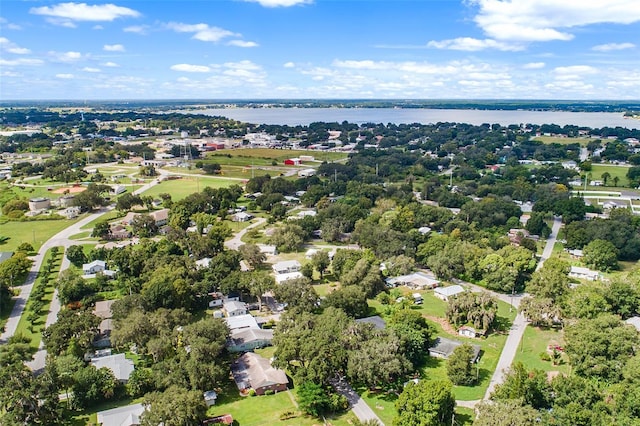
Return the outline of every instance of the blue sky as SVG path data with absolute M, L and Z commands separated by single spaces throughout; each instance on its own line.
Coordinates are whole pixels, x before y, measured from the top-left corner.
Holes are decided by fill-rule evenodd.
M 295 98 L 494 99 L 640 99 L 640 0 L 349 0 L 218 0 L 67 2 L 2 0 L 0 7 L 0 99 L 234 99 Z

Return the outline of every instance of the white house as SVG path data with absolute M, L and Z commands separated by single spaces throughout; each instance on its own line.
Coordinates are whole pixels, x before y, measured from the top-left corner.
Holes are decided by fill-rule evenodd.
M 103 411 L 97 413 L 97 423 L 102 426 L 133 426 L 140 425 L 142 413 L 145 411 L 145 406 L 141 403 L 135 404 Z
M 280 284 L 284 282 L 289 280 L 296 279 L 304 277 L 304 275 L 300 272 L 291 272 L 289 273 L 277 274 L 275 277 L 276 284 Z
M 277 263 L 272 266 L 273 271 L 277 274 L 283 274 L 295 272 L 300 272 L 302 265 L 296 260 L 290 260 L 288 261 L 282 261 Z
M 249 314 L 245 314 L 232 317 L 224 318 L 230 331 L 245 329 L 249 328 L 256 329 L 260 328 L 255 317 Z
M 94 260 L 94 261 L 83 265 L 82 270 L 83 268 L 83 273 L 86 275 L 96 274 L 99 272 L 104 272 L 106 269 L 106 262 L 102 260 Z
M 444 301 L 448 301 L 449 298 L 456 295 L 465 292 L 464 288 L 459 285 L 452 285 L 447 287 L 438 287 L 434 289 L 434 295 Z
M 260 250 L 260 252 L 266 255 L 276 255 L 278 254 L 277 247 L 274 245 L 261 244 L 257 244 L 257 245 Z
M 234 317 L 248 314 L 247 306 L 244 302 L 236 301 L 228 301 L 223 303 L 223 309 L 227 317 Z
M 118 195 L 122 193 L 126 192 L 126 187 L 122 185 L 111 185 L 111 190 L 110 192 L 114 195 Z
M 463 326 L 458 329 L 458 334 L 465 337 L 471 338 L 475 338 L 480 336 L 484 333 L 472 327 L 468 326 Z
M 116 379 L 125 384 L 134 370 L 134 366 L 133 361 L 127 359 L 123 353 L 96 358 L 91 358 L 91 364 L 98 369 L 103 368 L 107 368 L 112 371 Z
M 319 252 L 318 249 L 315 249 L 311 248 L 306 251 L 305 256 L 306 259 L 310 259 L 316 254 Z
M 419 271 L 411 274 L 388 278 L 385 280 L 388 287 L 395 287 L 401 285 L 405 285 L 410 288 L 419 290 L 436 288 L 441 283 L 435 277 L 423 272 Z
M 583 279 L 590 281 L 594 281 L 599 280 L 601 274 L 597 271 L 590 270 L 589 268 L 583 267 L 572 266 L 568 275 L 572 278 Z
M 313 176 L 318 172 L 314 169 L 305 169 L 299 171 L 298 174 L 299 177 L 309 177 Z
M 212 260 L 212 258 L 208 257 L 206 257 L 195 261 L 196 268 L 198 269 L 202 269 L 207 268 L 210 264 Z
M 625 321 L 626 324 L 634 326 L 639 333 L 640 331 L 640 316 L 633 316 L 635 317 L 631 317 L 626 320 Z
M 232 216 L 232 220 L 236 222 L 246 222 L 254 218 L 254 216 L 248 213 L 244 212 L 241 212 L 237 213 Z

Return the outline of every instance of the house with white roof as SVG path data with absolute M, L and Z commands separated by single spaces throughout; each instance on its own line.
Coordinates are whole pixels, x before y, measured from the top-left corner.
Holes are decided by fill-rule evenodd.
M 93 260 L 95 261 L 89 263 L 83 264 L 82 270 L 85 275 L 94 274 L 98 273 L 99 272 L 103 272 L 106 268 L 106 262 L 102 260 Z
M 249 314 L 244 314 L 246 315 L 241 315 L 225 318 L 225 321 L 231 332 L 235 330 L 247 329 L 248 328 L 258 329 L 260 328 L 255 317 Z
M 249 221 L 254 218 L 254 216 L 248 213 L 244 212 L 237 212 L 239 213 L 235 213 L 232 217 L 232 220 L 236 222 L 245 222 Z
M 276 284 L 280 284 L 286 281 L 301 278 L 305 277 L 304 276 L 301 272 L 292 272 L 290 273 L 279 274 L 275 276 L 275 278 Z
M 97 424 L 103 426 L 135 426 L 141 424 L 141 415 L 145 410 L 145 406 L 141 403 L 135 404 L 103 411 L 97 413 Z
M 277 263 L 272 266 L 273 271 L 277 274 L 283 274 L 295 272 L 300 272 L 302 265 L 296 260 L 290 260 L 288 261 L 282 261 Z
M 640 316 L 633 316 L 635 317 L 631 317 L 626 320 L 625 321 L 626 324 L 634 326 L 639 333 L 640 331 Z
M 236 301 L 228 301 L 223 303 L 223 310 L 228 318 L 230 317 L 234 317 L 248 314 L 247 306 L 244 302 Z
M 388 287 L 395 287 L 401 285 L 405 285 L 410 288 L 419 290 L 436 288 L 440 285 L 440 281 L 433 276 L 424 272 L 419 271 L 411 274 L 388 278 L 385 280 Z
M 125 384 L 134 370 L 134 363 L 125 357 L 124 353 L 95 358 L 91 358 L 91 364 L 95 366 L 98 369 L 103 368 L 107 368 L 112 371 L 116 379 Z
M 462 286 L 455 284 L 457 285 L 453 285 L 446 287 L 438 287 L 434 289 L 434 295 L 444 301 L 448 301 L 450 297 L 452 297 L 464 292 L 464 288 Z
M 572 278 L 582 279 L 590 281 L 596 281 L 600 279 L 600 272 L 591 270 L 585 267 L 571 266 L 570 272 L 569 272 L 568 276 Z

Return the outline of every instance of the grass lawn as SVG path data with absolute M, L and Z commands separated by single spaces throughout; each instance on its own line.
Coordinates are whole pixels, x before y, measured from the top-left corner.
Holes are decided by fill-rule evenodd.
M 218 150 L 207 155 L 205 159 L 212 159 L 216 162 L 222 165 L 261 165 L 271 165 L 273 160 L 277 161 L 279 164 L 283 164 L 284 160 L 290 158 L 304 156 L 313 156 L 316 161 L 333 161 L 342 159 L 348 156 L 346 153 L 299 150 L 286 150 L 263 148 L 248 148 L 246 149 L 228 149 Z M 308 162 L 305 164 L 318 164 L 314 162 Z
M 99 222 L 105 221 L 110 221 L 119 218 L 123 217 L 127 213 L 122 213 L 115 209 L 109 212 L 108 212 L 101 216 L 97 219 L 91 222 L 90 222 L 82 227 L 80 228 L 83 229 L 92 230 L 95 225 Z
M 544 361 L 540 358 L 540 354 L 545 352 L 549 344 L 556 344 L 562 347 L 565 343 L 562 331 L 551 329 L 546 329 L 535 327 L 529 325 L 525 330 L 520 347 L 515 356 L 514 362 L 521 362 L 529 369 L 538 369 L 546 371 L 559 371 L 568 375 L 569 371 L 568 358 L 563 354 L 563 364 L 554 366 L 550 361 Z
M 567 145 L 577 143 L 583 146 L 585 146 L 594 139 L 581 137 L 573 138 L 560 137 L 546 136 L 539 136 L 531 139 L 536 141 L 540 141 L 546 144 L 559 143 L 557 144 Z
M 44 305 L 42 309 L 39 313 L 38 318 L 31 324 L 27 318 L 32 309 L 33 300 L 31 296 L 28 300 L 23 314 L 20 318 L 15 334 L 25 336 L 30 339 L 30 346 L 34 349 L 38 347 L 42 338 L 42 332 L 44 328 L 49 309 L 50 304 L 53 297 L 55 283 L 61 263 L 63 254 L 63 250 L 60 249 L 53 263 L 53 266 L 48 276 L 49 280 L 46 285 L 43 299 Z M 45 255 L 44 260 L 35 285 L 41 285 L 41 281 L 44 275 L 44 269 L 47 262 L 52 256 L 51 249 Z
M 608 187 L 593 187 L 594 190 L 604 190 L 609 189 L 618 191 L 629 185 L 629 182 L 626 176 L 629 166 L 620 166 L 604 164 L 593 164 L 591 172 L 591 180 L 602 180 L 602 174 L 607 172 L 611 175 L 607 183 Z M 618 186 L 617 188 L 613 187 L 613 179 L 616 175 L 619 179 Z
M 28 242 L 32 244 L 35 250 L 38 251 L 42 244 L 54 235 L 76 222 L 78 219 L 60 219 L 56 220 L 13 221 L 5 222 L 0 222 L 0 234 L 11 238 L 5 243 L 0 245 L 0 250 L 5 251 L 15 251 L 20 244 L 24 242 Z
M 220 394 L 216 404 L 209 409 L 207 413 L 211 416 L 226 414 L 231 414 L 236 422 L 242 426 L 283 425 L 292 425 L 309 426 L 322 424 L 322 420 L 303 415 L 298 410 L 295 400 L 295 389 L 271 395 L 248 397 L 240 396 L 234 383 L 228 383 Z M 353 418 L 351 413 L 345 413 L 336 417 L 327 417 L 327 421 L 334 426 L 345 426 L 350 424 L 349 419 Z M 280 420 L 280 415 L 286 412 L 294 412 L 299 416 L 286 420 Z
M 432 318 L 429 322 L 436 331 L 435 335 L 473 344 L 481 345 L 482 354 L 477 366 L 477 373 L 480 380 L 479 384 L 472 386 L 454 386 L 453 390 L 456 398 L 460 400 L 474 400 L 482 398 L 488 386 L 505 342 L 511 325 L 516 315 L 516 309 L 510 310 L 510 305 L 498 300 L 498 313 L 495 328 L 486 338 L 478 339 L 465 338 L 461 336 L 447 332 L 439 322 L 434 322 L 436 318 L 444 319 L 447 304 L 434 296 L 432 291 L 420 291 L 423 297 L 423 304 L 411 307 L 421 312 L 426 318 Z M 436 358 L 428 358 L 426 366 L 421 370 L 422 377 L 428 380 L 447 379 L 446 366 L 446 361 Z M 390 313 L 390 309 L 376 301 L 369 301 L 370 307 L 374 308 L 376 312 L 384 317 Z M 415 292 L 407 288 L 398 288 L 404 293 L 409 294 Z M 370 404 L 371 408 L 375 406 Z
M 64 409 L 64 417 L 69 420 L 66 424 L 69 426 L 78 426 L 97 425 L 97 412 L 125 406 L 142 402 L 144 398 L 132 399 L 127 397 L 123 399 L 108 400 L 79 412 Z
M 173 201 L 178 201 L 193 193 L 201 191 L 206 187 L 218 188 L 227 187 L 236 184 L 241 184 L 241 181 L 233 179 L 226 179 L 222 177 L 184 177 L 179 179 L 163 181 L 143 193 L 146 195 L 157 197 L 162 193 L 167 193 L 171 195 Z

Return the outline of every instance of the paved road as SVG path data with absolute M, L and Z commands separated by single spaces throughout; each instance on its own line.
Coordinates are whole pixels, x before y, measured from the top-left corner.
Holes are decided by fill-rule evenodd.
M 518 313 L 512 325 L 504 347 L 493 375 L 484 397 L 485 400 L 489 398 L 496 386 L 504 382 L 505 374 L 508 370 L 513 362 L 528 322 L 522 314 Z M 543 253 L 536 269 L 541 268 L 545 260 L 549 258 L 553 252 L 553 248 L 556 242 L 558 233 L 562 224 L 560 218 L 555 218 L 552 228 L 552 232 L 547 240 Z M 519 304 L 520 298 L 516 298 L 514 300 Z M 507 297 L 507 304 L 510 295 L 502 295 Z
M 369 420 L 377 420 L 380 426 L 384 426 L 384 424 L 371 408 L 366 403 L 350 386 L 344 379 L 330 381 L 332 385 L 336 390 L 337 392 L 346 397 L 353 412 L 359 420 L 363 422 Z
M 257 218 L 256 222 L 252 223 L 252 224 L 236 233 L 233 238 L 229 240 L 224 243 L 226 248 L 234 250 L 238 250 L 240 246 L 244 245 L 245 243 L 241 241 L 242 236 L 249 230 L 259 226 L 266 222 L 266 218 Z
M 0 337 L 0 343 L 4 343 L 16 333 L 17 326 L 31 292 L 46 253 L 52 247 L 60 246 L 65 248 L 71 245 L 78 244 L 77 241 L 70 239 L 71 236 L 82 232 L 81 228 L 87 224 L 97 219 L 109 211 L 114 210 L 112 206 L 103 208 L 92 214 L 76 222 L 52 237 L 42 245 L 37 255 L 32 258 L 34 261 L 24 285 L 20 287 L 20 291 L 3 333 Z M 41 371 L 45 364 L 46 354 L 41 341 L 40 349 L 36 354 L 33 361 L 26 364 L 35 372 Z M 45 324 L 48 326 L 55 322 L 60 308 L 60 304 L 55 290 L 53 299 L 50 305 L 49 310 Z M 157 180 L 153 180 L 134 192 L 134 194 L 139 194 L 143 192 L 157 184 Z M 63 255 L 60 272 L 68 268 L 69 264 L 68 259 Z

